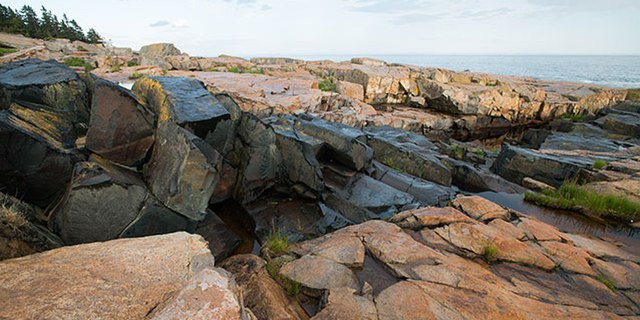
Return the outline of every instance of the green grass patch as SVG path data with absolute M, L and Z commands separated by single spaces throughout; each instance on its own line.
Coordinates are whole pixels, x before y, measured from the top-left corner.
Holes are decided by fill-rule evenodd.
M 337 86 L 335 82 L 334 82 L 330 79 L 325 79 L 324 81 L 320 82 L 318 86 L 321 91 L 328 92 L 336 92 L 337 88 Z
M 462 159 L 464 155 L 464 149 L 457 144 L 455 143 L 454 142 L 451 146 L 452 150 L 452 154 L 454 158 L 458 159 Z
M 133 73 L 127 77 L 131 80 L 133 80 L 138 79 L 144 77 L 148 75 L 143 73 L 139 73 L 135 72 L 137 73 Z
M 597 170 L 600 170 L 607 166 L 609 164 L 605 161 L 600 159 L 598 159 L 594 161 L 593 168 Z
M 302 286 L 300 283 L 280 275 L 279 271 L 283 265 L 283 260 L 275 259 L 268 259 L 266 263 L 265 268 L 268 274 L 277 282 L 283 287 L 285 292 L 290 296 L 296 296 L 301 292 Z
M 227 71 L 233 73 L 241 73 L 241 71 L 239 67 L 235 66 L 228 68 Z
M 92 70 L 96 67 L 95 66 L 88 62 L 80 58 L 75 57 L 66 58 L 63 62 L 64 65 L 71 67 L 82 67 L 86 70 L 88 71 Z
M 595 278 L 600 282 L 603 283 L 608 288 L 612 291 L 615 291 L 616 289 L 616 285 L 609 279 L 603 275 L 599 275 Z
M 110 69 L 110 71 L 111 73 L 116 72 L 118 72 L 122 70 L 122 67 L 119 65 L 115 65 L 117 66 L 112 66 Z
M 626 221 L 640 219 L 640 202 L 632 201 L 625 197 L 607 194 L 600 194 L 577 184 L 574 182 L 566 182 L 556 191 L 546 191 L 542 194 L 532 193 L 529 192 L 525 194 L 525 200 L 540 205 L 559 209 L 579 211 L 590 214 Z
M 498 260 L 499 251 L 498 247 L 492 242 L 488 242 L 484 245 L 483 250 L 483 257 L 487 263 L 492 263 Z
M 569 120 L 573 122 L 580 122 L 585 120 L 583 115 L 573 114 L 565 113 L 567 114 L 564 114 L 560 117 L 563 119 Z
M 278 231 L 279 232 L 273 232 L 269 234 L 265 242 L 265 246 L 273 253 L 277 255 L 287 252 L 289 248 L 289 243 L 288 239 L 285 235 Z
M 127 66 L 130 67 L 136 66 L 138 65 L 135 61 L 131 60 L 127 62 Z
M 0 47 L 0 56 L 2 56 L 6 54 L 9 54 L 14 53 L 18 51 L 18 49 L 12 48 L 4 48 Z
M 232 67 L 227 68 L 227 72 L 236 73 L 259 74 L 264 74 L 264 69 L 262 68 L 245 68 L 236 66 L 232 66 Z M 211 71 L 217 71 L 219 70 L 215 70 L 211 69 Z

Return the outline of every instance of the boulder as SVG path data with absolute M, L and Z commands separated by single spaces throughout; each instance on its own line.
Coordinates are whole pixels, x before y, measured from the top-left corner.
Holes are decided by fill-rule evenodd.
M 357 291 L 351 288 L 344 287 L 329 289 L 326 306 L 312 318 L 317 320 L 326 319 L 360 320 L 378 320 L 378 312 L 375 303 L 369 298 L 357 294 Z
M 485 222 L 495 219 L 500 219 L 509 220 L 510 215 L 509 211 L 505 209 L 493 202 L 479 196 L 459 196 L 453 200 L 452 205 L 464 212 L 469 216 L 477 220 Z
M 56 116 L 67 128 L 72 128 L 74 133 L 83 133 L 89 120 L 89 98 L 86 84 L 74 70 L 54 61 L 44 61 L 31 59 L 0 65 L 0 109 L 8 109 L 11 102 L 25 103 L 32 103 L 40 106 L 37 110 L 45 111 Z M 34 125 L 43 127 L 47 124 L 45 118 L 39 119 L 24 119 L 34 123 Z
M 374 158 L 379 161 L 392 168 L 403 171 L 417 177 L 446 186 L 450 186 L 452 179 L 451 171 L 436 157 L 436 146 L 423 136 L 400 130 L 389 127 L 368 127 L 364 129 L 368 136 L 368 143 L 374 150 Z
M 52 229 L 61 237 L 65 244 L 73 244 L 111 240 L 122 236 L 133 237 L 186 230 L 193 224 L 188 219 L 173 212 L 162 205 L 148 191 L 144 183 L 135 172 L 120 168 L 103 160 L 94 159 L 99 162 L 81 162 L 76 165 L 71 183 L 65 196 L 52 213 L 51 222 Z
M 364 87 L 360 84 L 354 83 L 346 81 L 338 81 L 336 85 L 336 91 L 339 93 L 348 97 L 362 101 L 364 100 Z
M 611 113 L 595 121 L 602 126 L 602 128 L 611 133 L 623 135 L 632 137 L 636 138 L 640 138 L 640 122 L 638 114 L 629 112 L 619 112 L 615 113 Z
M 242 239 L 232 230 L 212 211 L 208 210 L 205 219 L 198 222 L 198 224 L 195 233 L 200 235 L 208 242 L 210 250 L 218 262 L 221 261 L 232 255 L 233 251 L 239 246 L 242 241 Z
M 114 83 L 100 79 L 95 79 L 93 90 L 91 109 L 91 116 L 86 138 L 86 148 L 107 159 L 128 166 L 133 166 L 143 163 L 154 141 L 154 114 L 148 109 L 140 104 L 130 91 Z
M 156 43 L 141 47 L 140 52 L 139 50 L 140 65 L 147 66 L 157 66 L 167 70 L 171 68 L 171 64 L 165 61 L 165 57 L 170 56 L 179 55 L 181 54 L 180 50 L 176 48 L 173 44 L 169 43 Z
M 545 183 L 555 187 L 560 187 L 564 182 L 576 178 L 580 169 L 587 169 L 592 167 L 592 161 L 584 158 L 552 155 L 504 144 L 500 153 L 491 168 L 492 171 L 510 181 L 521 184 L 524 178 L 528 177 Z
M 206 209 L 220 177 L 222 168 L 222 158 L 218 152 L 202 140 L 187 130 L 172 122 L 161 122 L 156 131 L 156 143 L 150 160 L 144 167 L 143 173 L 150 190 L 164 205 L 192 220 L 202 220 L 206 214 Z
M 280 270 L 281 275 L 291 280 L 298 282 L 307 288 L 319 290 L 324 290 L 333 288 L 346 287 L 358 290 L 358 281 L 354 273 L 347 267 L 332 260 L 318 256 L 307 255 L 284 265 Z
M 145 319 L 150 312 L 169 297 L 171 293 L 184 287 L 188 280 L 204 268 L 214 268 L 214 260 L 207 248 L 206 242 L 200 237 L 182 232 L 172 234 L 142 238 L 116 240 L 107 242 L 65 247 L 30 256 L 0 262 L 0 278 L 5 289 L 0 290 L 0 298 L 11 303 L 0 304 L 0 314 L 9 319 L 58 319 L 62 318 L 85 319 Z M 215 299 L 210 304 L 221 304 L 222 300 Z
M 257 318 L 261 320 L 276 319 L 308 319 L 305 312 L 296 301 L 288 298 L 283 290 L 279 285 L 268 273 L 265 268 L 266 262 L 259 257 L 247 254 L 236 255 L 225 260 L 221 265 L 221 267 L 232 273 L 242 293 L 242 301 L 244 301 L 244 306 L 250 309 Z
M 169 121 L 178 124 L 203 140 L 207 140 L 209 135 L 226 137 L 228 127 L 222 126 L 218 129 L 218 124 L 230 119 L 230 114 L 220 100 L 208 91 L 202 82 L 193 78 L 171 77 L 146 77 L 136 81 L 132 89 L 135 94 L 149 108 L 155 112 L 158 118 L 158 124 Z M 222 134 L 215 131 L 222 130 Z M 224 146 L 226 141 L 220 143 Z
M 85 157 L 74 149 L 66 148 L 59 140 L 55 128 L 50 130 L 45 125 L 44 130 L 7 110 L 0 110 L 0 167 L 0 189 L 6 193 L 16 195 L 28 202 L 43 207 L 47 207 L 63 193 L 66 185 L 72 174 L 74 164 Z
M 336 161 L 354 170 L 360 171 L 366 168 L 370 165 L 373 154 L 373 150 L 366 145 L 367 139 L 365 134 L 361 130 L 345 125 L 328 121 L 310 116 L 302 115 L 297 118 L 295 124 L 296 129 L 304 133 L 322 141 L 329 147 L 322 151 L 325 153 L 321 156 L 328 161 Z

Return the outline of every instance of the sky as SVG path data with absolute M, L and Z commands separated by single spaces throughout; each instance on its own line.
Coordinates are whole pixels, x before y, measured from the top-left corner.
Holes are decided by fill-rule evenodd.
M 2 0 L 3 4 L 16 8 L 26 4 L 38 9 L 43 5 L 60 17 L 64 12 L 86 29 L 93 27 L 114 45 L 138 50 L 142 45 L 159 42 L 169 42 L 190 55 L 211 56 L 226 54 L 248 57 L 270 55 L 313 55 L 472 54 L 564 54 L 595 55 L 599 54 L 640 55 L 640 0 L 322 0 L 318 1 L 268 0 L 90 0 L 10 1 Z

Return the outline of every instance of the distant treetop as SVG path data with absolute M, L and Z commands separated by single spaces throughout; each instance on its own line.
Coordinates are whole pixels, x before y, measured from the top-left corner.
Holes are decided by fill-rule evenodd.
M 101 36 L 92 28 L 85 34 L 83 30 L 74 19 L 69 20 L 64 13 L 61 20 L 42 5 L 40 17 L 31 6 L 25 5 L 19 10 L 15 10 L 7 6 L 0 5 L 0 31 L 5 32 L 19 34 L 29 37 L 42 39 L 65 38 L 73 41 L 77 40 L 89 43 L 97 43 L 102 41 Z

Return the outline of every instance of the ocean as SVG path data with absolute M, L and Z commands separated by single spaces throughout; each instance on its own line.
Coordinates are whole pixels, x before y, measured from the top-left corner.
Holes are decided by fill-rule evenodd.
M 380 59 L 392 63 L 400 63 L 431 67 L 439 67 L 459 71 L 465 70 L 503 75 L 527 76 L 540 79 L 595 84 L 612 87 L 625 88 L 640 88 L 640 56 L 572 56 L 550 55 L 362 55 L 282 55 L 305 60 L 318 60 L 327 59 L 337 61 L 345 61 L 353 57 L 361 57 L 365 56 Z

